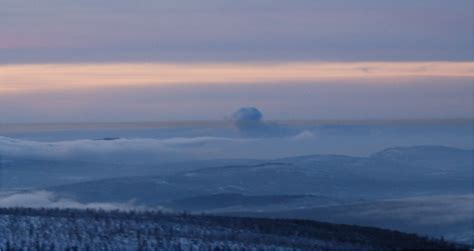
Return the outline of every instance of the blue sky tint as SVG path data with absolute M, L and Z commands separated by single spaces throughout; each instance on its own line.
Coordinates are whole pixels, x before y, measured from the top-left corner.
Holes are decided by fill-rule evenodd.
M 472 36 L 473 2 L 464 0 L 441 1 L 435 0 L 407 1 L 366 0 L 354 1 L 307 1 L 303 0 L 289 1 L 219 1 L 213 0 L 191 1 L 85 1 L 45 0 L 40 2 L 1 0 L 0 17 L 0 63 L 24 62 L 131 61 L 183 61 L 302 60 L 362 61 L 373 60 L 381 61 L 404 60 L 472 60 Z

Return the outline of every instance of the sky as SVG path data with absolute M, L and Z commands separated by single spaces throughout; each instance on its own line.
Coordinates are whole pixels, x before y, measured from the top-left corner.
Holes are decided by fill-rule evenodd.
M 474 3 L 469 0 L 430 0 L 410 1 L 366 0 L 352 1 L 334 0 L 256 1 L 204 0 L 200 1 L 168 0 L 67 1 L 63 0 L 28 1 L 24 0 L 0 0 L 0 123 L 87 122 L 155 121 L 170 120 L 223 120 L 240 107 L 254 106 L 260 108 L 268 119 L 472 118 L 474 87 L 473 37 Z

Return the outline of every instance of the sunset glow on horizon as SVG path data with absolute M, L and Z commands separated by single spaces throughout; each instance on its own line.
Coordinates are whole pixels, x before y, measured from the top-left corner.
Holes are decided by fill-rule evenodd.
M 7 65 L 0 66 L 0 94 L 37 91 L 48 91 L 81 88 L 94 88 L 132 86 L 154 86 L 212 84 L 255 84 L 276 83 L 283 84 L 314 83 L 320 81 L 344 81 L 349 84 L 352 80 L 376 80 L 381 81 L 385 79 L 442 77 L 449 78 L 474 78 L 474 62 L 289 62 L 287 63 L 194 63 L 100 63 L 44 64 Z

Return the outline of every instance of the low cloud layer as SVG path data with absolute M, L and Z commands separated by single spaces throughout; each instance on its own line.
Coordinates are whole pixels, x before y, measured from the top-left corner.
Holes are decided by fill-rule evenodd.
M 77 163 L 137 164 L 156 165 L 165 163 L 209 159 L 262 158 L 272 158 L 295 154 L 312 154 L 306 147 L 300 146 L 299 142 L 313 142 L 314 137 L 312 131 L 302 131 L 298 129 L 276 125 L 257 120 L 253 120 L 248 117 L 242 117 L 241 120 L 235 122 L 239 129 L 239 133 L 244 137 L 233 134 L 232 136 L 204 136 L 164 138 L 152 138 L 147 135 L 143 138 L 118 138 L 65 140 L 54 140 L 43 141 L 20 139 L 0 136 L 0 158 L 3 158 L 4 167 L 13 167 L 25 162 L 33 160 L 70 161 Z M 289 143 L 293 145 L 290 152 L 286 147 Z
M 128 203 L 82 203 L 72 200 L 58 197 L 53 193 L 45 191 L 36 191 L 29 193 L 18 193 L 0 196 L 0 207 L 22 207 L 45 208 L 71 208 L 84 209 L 88 208 L 99 209 L 105 209 L 109 210 L 116 209 L 124 210 L 137 209 L 143 208 L 143 207 L 135 205 L 132 202 Z
M 0 154 L 6 158 L 13 157 L 27 159 L 31 158 L 36 159 L 50 159 L 55 160 L 74 159 L 84 161 L 98 161 L 105 160 L 108 162 L 136 162 L 186 160 L 197 158 L 201 156 L 211 155 L 220 152 L 219 146 L 242 142 L 246 140 L 239 139 L 212 137 L 179 138 L 161 139 L 146 138 L 136 139 L 93 140 L 79 140 L 52 142 L 44 142 L 21 140 L 4 137 L 0 137 Z

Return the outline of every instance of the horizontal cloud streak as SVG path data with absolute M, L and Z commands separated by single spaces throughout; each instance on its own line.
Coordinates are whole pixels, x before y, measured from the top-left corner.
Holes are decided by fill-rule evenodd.
M 185 64 L 150 63 L 114 63 L 92 64 L 41 64 L 19 65 L 0 65 L 0 93 L 49 91 L 69 89 L 114 87 L 127 86 L 165 86 L 181 84 L 217 84 L 221 85 L 230 84 L 300 83 L 323 81 L 334 81 L 345 80 L 348 85 L 353 79 L 364 80 L 378 80 L 404 78 L 431 78 L 436 77 L 459 78 L 474 78 L 474 62 L 362 62 L 340 63 L 306 62 L 288 62 L 284 63 L 207 63 Z

